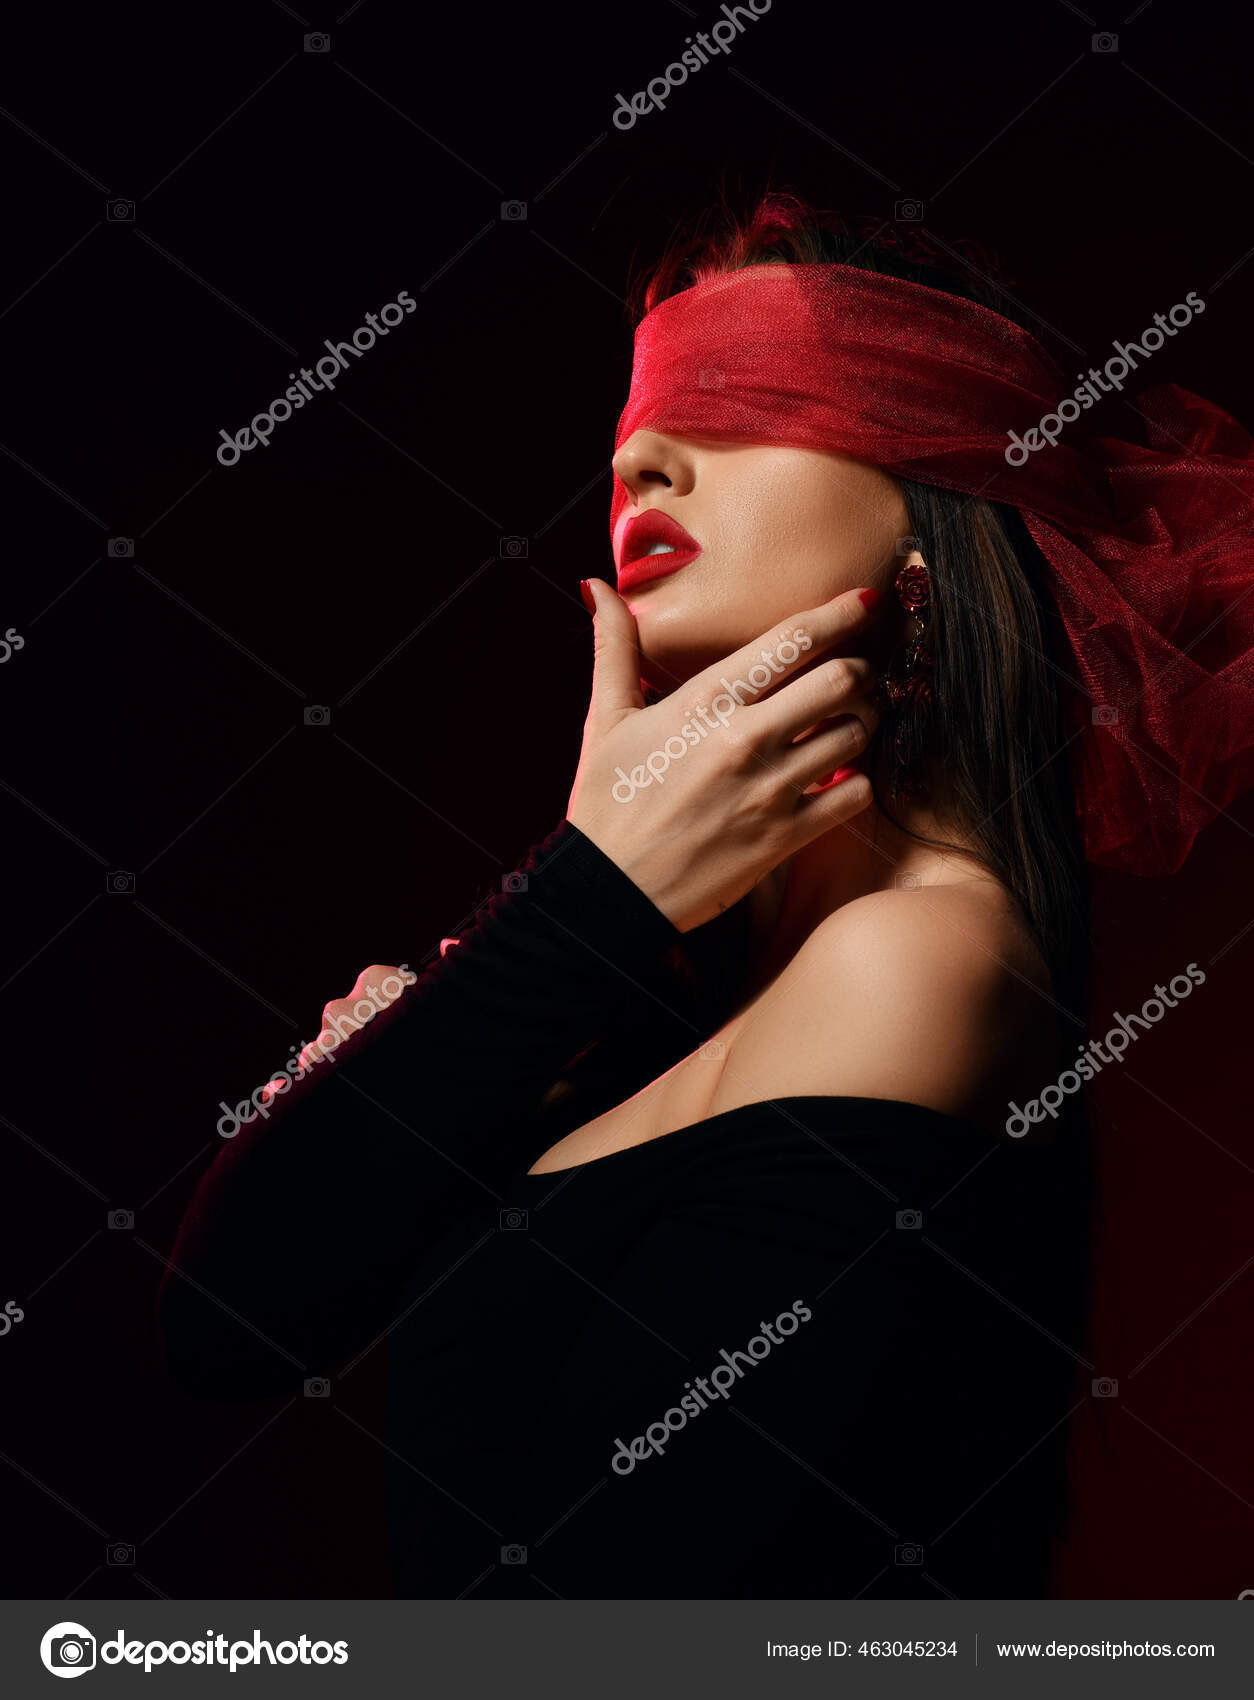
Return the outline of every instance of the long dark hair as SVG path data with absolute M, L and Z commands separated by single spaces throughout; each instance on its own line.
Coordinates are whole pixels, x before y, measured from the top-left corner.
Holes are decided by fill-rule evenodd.
M 1083 1018 L 1088 958 L 1087 897 L 1057 682 L 1065 667 L 1060 621 L 1048 593 L 1048 570 L 1016 508 L 904 479 L 898 481 L 931 582 L 927 643 L 932 655 L 932 703 L 926 710 L 910 704 L 887 713 L 876 738 L 871 774 L 879 808 L 898 825 L 885 794 L 904 784 L 934 802 L 944 817 L 963 824 L 973 852 L 1014 895 L 1051 971 L 1055 996 L 1071 1016 Z M 947 245 L 939 256 L 934 242 L 910 244 L 910 227 L 819 212 L 796 196 L 775 192 L 761 199 L 748 218 L 738 219 L 728 209 L 678 240 L 633 290 L 636 315 L 704 278 L 753 264 L 836 262 L 914 281 L 978 302 L 1022 324 L 1021 312 L 991 273 L 995 262 L 970 243 Z

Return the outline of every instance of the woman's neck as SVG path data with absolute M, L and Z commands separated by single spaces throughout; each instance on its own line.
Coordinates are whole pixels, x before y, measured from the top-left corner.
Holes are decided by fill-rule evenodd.
M 922 804 L 895 805 L 896 825 L 875 805 L 853 820 L 826 833 L 787 859 L 757 884 L 751 895 L 751 982 L 755 990 L 775 977 L 823 921 L 845 904 L 878 892 L 922 886 L 994 879 L 970 851 L 942 849 L 918 840 L 930 837 L 951 846 L 970 842 L 971 836 L 941 822 L 931 808 Z

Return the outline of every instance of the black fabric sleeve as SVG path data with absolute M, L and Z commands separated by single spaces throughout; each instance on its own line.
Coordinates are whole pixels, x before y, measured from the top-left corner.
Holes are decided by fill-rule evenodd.
M 527 1124 L 542 1093 L 576 1052 L 610 1024 L 625 1000 L 642 997 L 641 980 L 682 935 L 620 869 L 568 821 L 560 823 L 445 954 L 433 960 L 399 999 L 276 1098 L 216 1154 L 185 1214 L 157 1303 L 158 1332 L 168 1368 L 184 1390 L 204 1398 L 255 1398 L 285 1389 L 345 1358 L 383 1329 L 391 1296 L 431 1235 L 455 1213 L 490 1203 L 524 1154 Z

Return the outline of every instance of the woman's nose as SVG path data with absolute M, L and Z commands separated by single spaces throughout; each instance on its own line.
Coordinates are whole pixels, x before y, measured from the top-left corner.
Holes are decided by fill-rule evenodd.
M 638 430 L 614 454 L 612 465 L 614 473 L 628 489 L 637 503 L 652 489 L 668 489 L 681 496 L 691 490 L 695 481 L 695 458 L 693 449 L 681 439 L 645 430 Z

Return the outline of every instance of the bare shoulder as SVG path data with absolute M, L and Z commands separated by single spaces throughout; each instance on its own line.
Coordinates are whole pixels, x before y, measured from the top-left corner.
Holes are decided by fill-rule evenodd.
M 734 1033 L 711 1111 L 774 1096 L 819 1094 L 877 1097 L 917 1102 L 996 1130 L 1004 1121 L 1007 1101 L 1028 1082 L 1030 1092 L 1057 1071 L 1058 1019 L 1047 970 L 1030 932 L 1007 893 L 993 881 L 974 880 L 872 894 L 847 904 L 825 920 L 748 1011 Z

